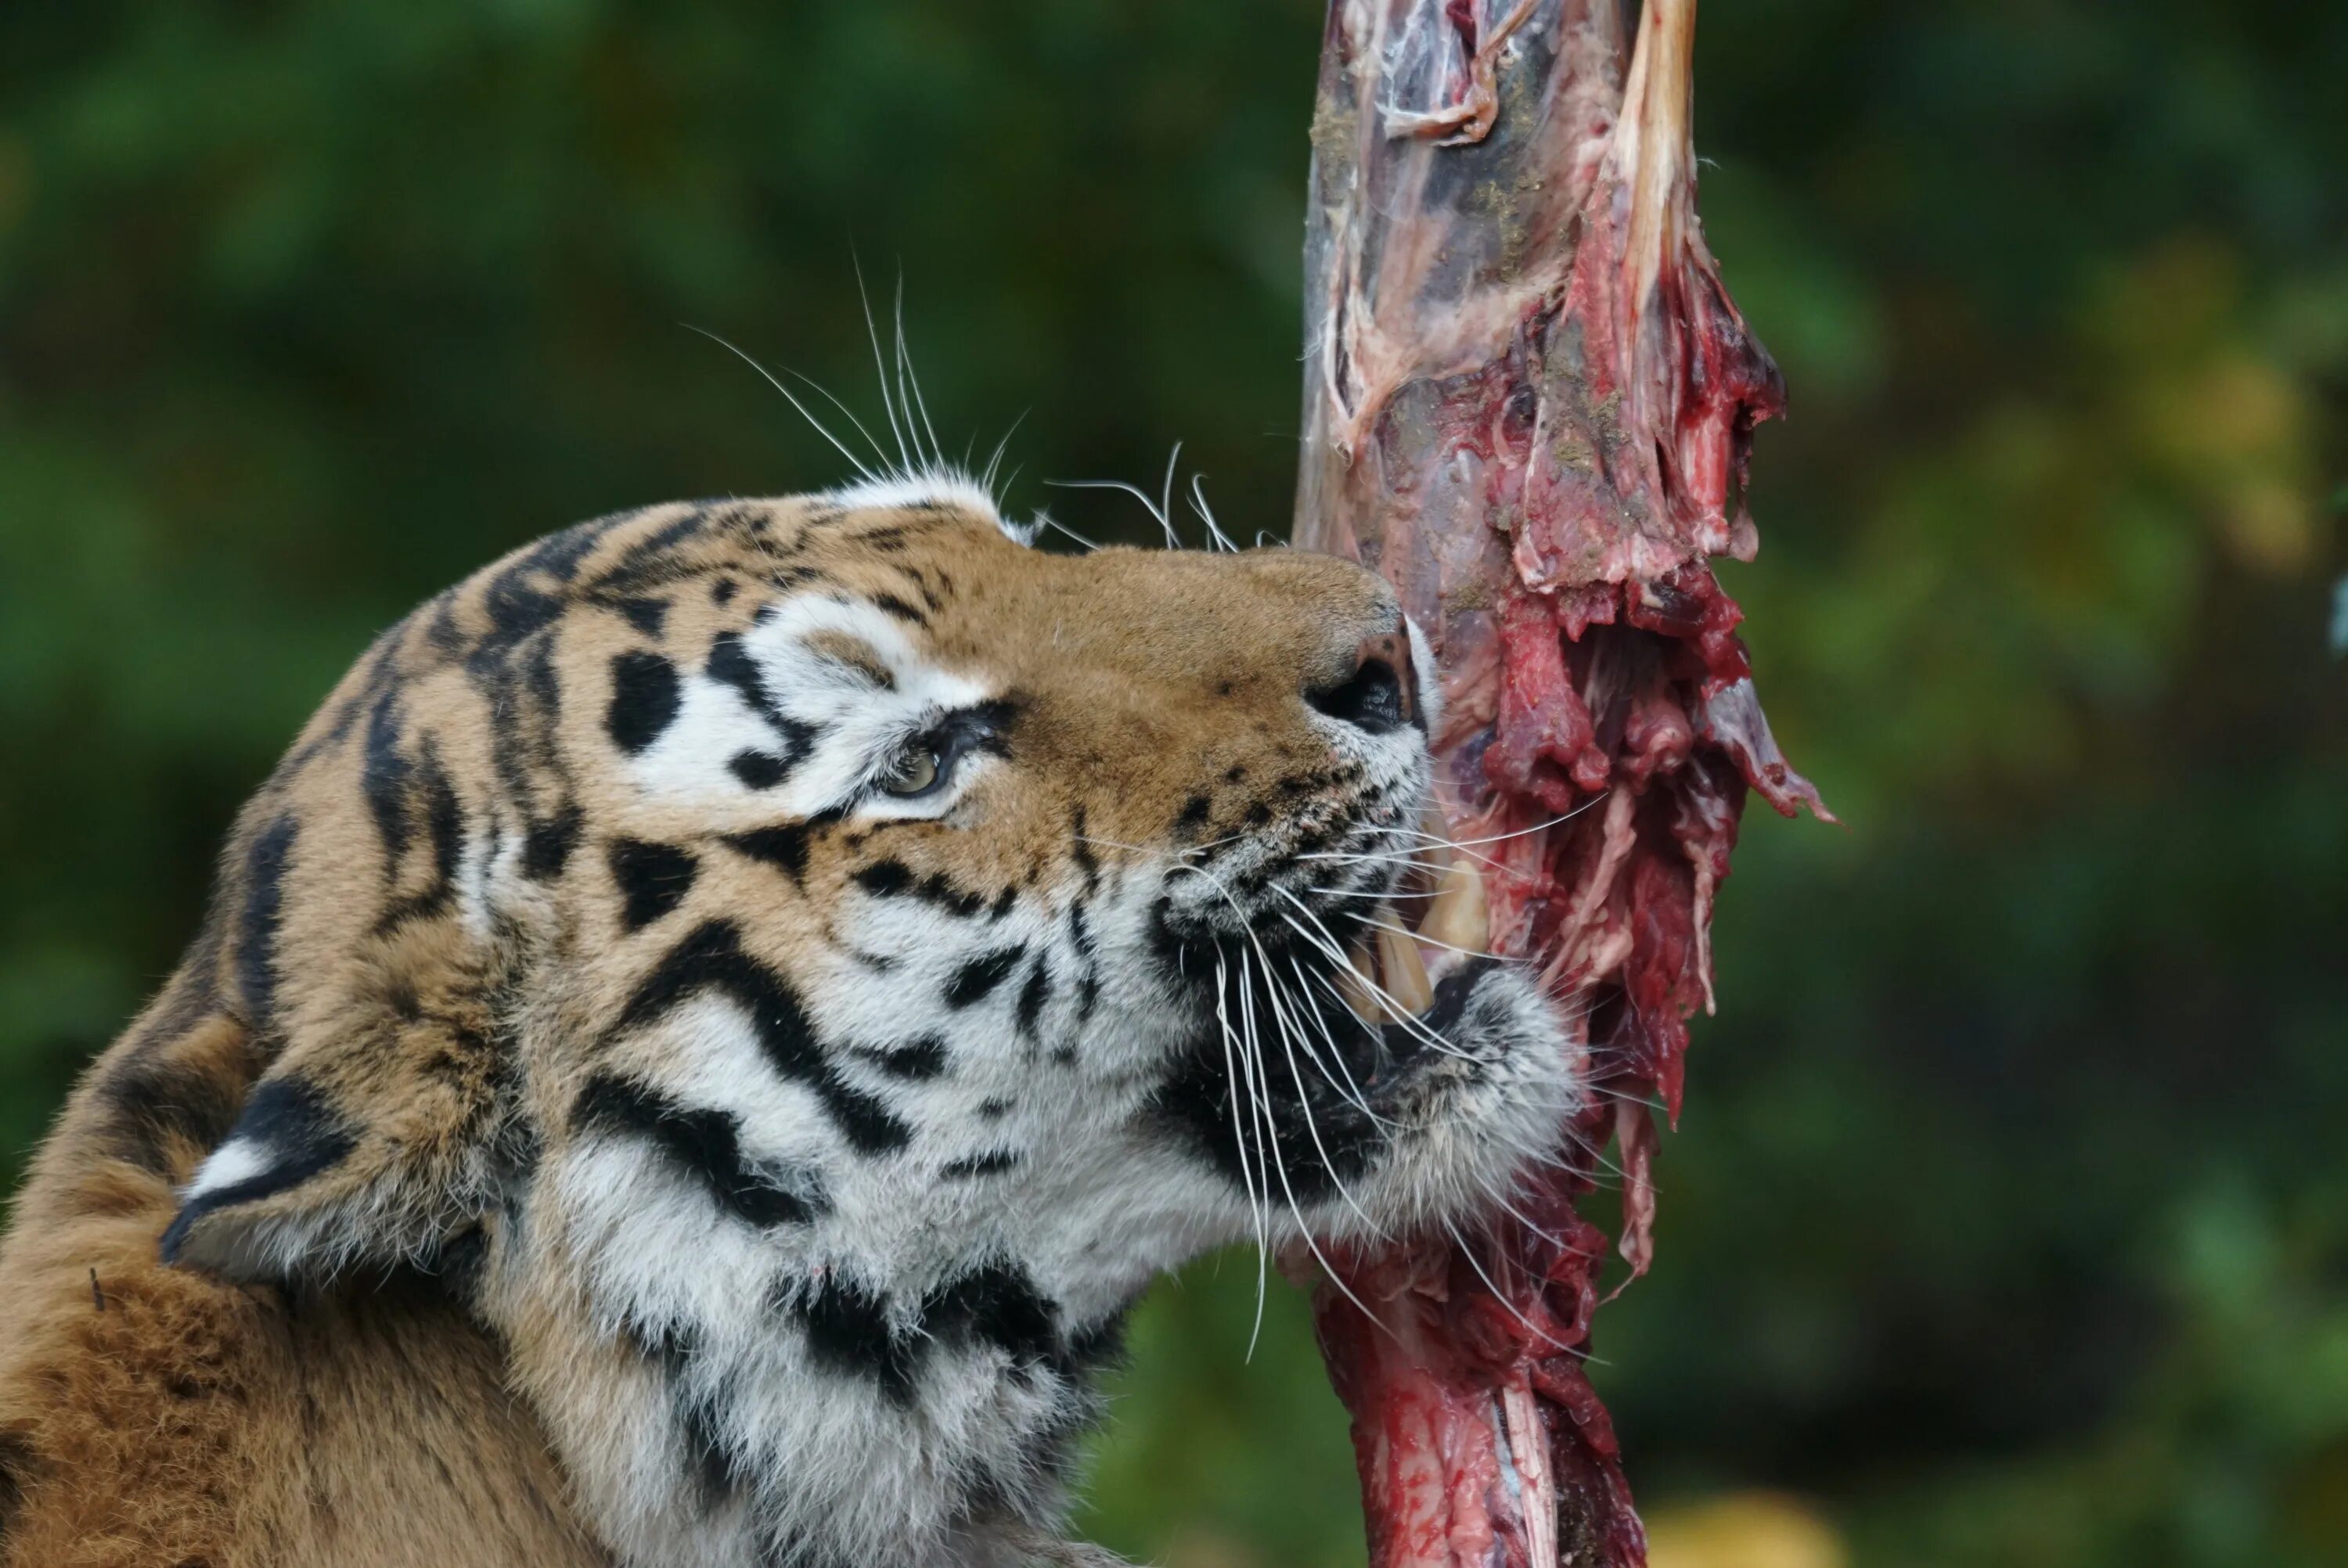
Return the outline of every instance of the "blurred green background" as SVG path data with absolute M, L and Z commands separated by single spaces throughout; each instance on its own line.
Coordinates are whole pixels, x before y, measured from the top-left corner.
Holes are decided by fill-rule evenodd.
M 1659 1266 L 1601 1317 L 1600 1366 L 1668 1568 L 2339 1563 L 2348 1551 L 2348 677 L 2326 644 L 2348 488 L 2348 9 L 2282 4 L 1781 0 L 1704 8 L 1696 81 L 1706 226 L 1732 288 L 1789 375 L 1795 415 L 1758 441 L 1759 563 L 1731 568 L 1778 733 L 1851 825 L 1753 820 L 1718 924 L 1720 1018 L 1699 1024 L 1685 1122 L 1665 1148 Z M 985 452 L 1020 414 L 1011 497 L 1098 538 L 1137 534 L 1138 507 L 1038 479 L 1154 476 L 1179 437 L 1229 526 L 1284 530 L 1296 453 L 1301 210 L 1320 7 L 1313 0 L 788 5 L 514 0 L 251 0 L 141 5 L 0 5 L 0 1191 L 72 1079 L 176 960 L 229 815 L 346 661 L 411 602 L 530 534 L 639 501 L 825 485 L 842 466 L 745 366 L 678 323 L 704 326 L 873 406 L 851 258 L 905 292 L 907 324 L 941 430 Z M 1351 1564 L 1361 1548 L 1341 1419 L 1285 1289 L 1251 1362 L 1252 1259 L 1221 1258 L 1152 1298 L 1086 1521 L 1108 1543 L 1184 1568 Z

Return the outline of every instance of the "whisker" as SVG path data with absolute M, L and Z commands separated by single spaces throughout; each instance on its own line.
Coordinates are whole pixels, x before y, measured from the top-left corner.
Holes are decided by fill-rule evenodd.
M 1166 543 L 1165 548 L 1179 550 L 1184 547 L 1169 518 L 1154 499 L 1131 484 L 1116 480 L 1047 480 L 1049 487 L 1077 489 L 1107 489 L 1127 494 L 1140 503 L 1162 531 Z
M 1026 417 L 1028 410 L 1023 409 L 995 446 L 985 465 L 980 480 L 981 487 L 992 495 L 995 494 L 994 478 L 1011 440 Z
M 1454 848 L 1468 845 L 1501 842 L 1542 832 L 1569 821 L 1608 797 L 1601 794 L 1556 816 L 1521 829 L 1465 840 L 1455 840 L 1407 827 L 1398 827 L 1391 830 Z
M 688 323 L 681 323 L 685 329 L 717 343 L 742 359 L 780 393 L 807 423 L 850 464 L 860 477 L 869 480 L 877 478 L 875 474 L 844 444 L 779 380 L 753 356 L 719 334 Z
M 1262 1058 L 1259 1032 L 1256 1027 L 1252 1001 L 1251 969 L 1248 962 L 1248 954 L 1243 950 L 1241 955 L 1242 966 L 1241 990 L 1244 1043 L 1254 1057 L 1250 1081 L 1250 1091 L 1257 1105 L 1265 1132 L 1270 1141 L 1271 1165 L 1279 1176 L 1300 1237 L 1334 1286 L 1351 1302 L 1375 1323 L 1375 1317 L 1344 1283 L 1320 1248 L 1295 1197 L 1280 1148 L 1277 1128 L 1272 1117 L 1269 1087 L 1261 1087 L 1269 1076 Z M 1300 1081 L 1300 1102 L 1303 1106 L 1310 1127 L 1311 1123 L 1309 1101 L 1303 1099 Z M 1267 975 L 1267 998 L 1272 996 Z M 1262 954 L 1261 943 L 1255 943 L 1257 953 Z M 1260 1155 L 1266 1145 L 1259 1143 Z M 1330 1174 L 1336 1179 L 1333 1167 Z M 1368 1224 L 1368 1215 L 1362 1215 Z
M 1302 1040 L 1302 1032 L 1294 1026 L 1282 1003 L 1279 980 L 1268 954 L 1251 935 L 1251 939 L 1264 962 L 1266 994 L 1281 1033 L 1283 1053 L 1298 1093 L 1299 1107 L 1313 1145 L 1341 1197 L 1374 1235 L 1387 1240 L 1384 1230 L 1355 1200 L 1343 1180 L 1320 1135 L 1310 1102 L 1310 1094 L 1301 1076 L 1292 1042 Z
M 1256 1319 L 1251 1332 L 1246 1358 L 1251 1361 L 1260 1330 L 1264 1303 L 1264 1275 L 1267 1238 L 1265 1222 L 1258 1204 L 1246 1151 L 1246 1140 L 1241 1125 L 1237 1069 L 1233 1057 L 1235 1040 L 1229 1017 L 1227 985 L 1228 967 L 1218 944 L 1216 975 L 1217 986 L 1216 1016 L 1223 1039 L 1227 1080 L 1231 1084 L 1231 1112 L 1235 1151 L 1240 1163 L 1241 1181 L 1257 1242 L 1258 1260 L 1258 1296 Z
M 1046 511 L 1039 508 L 1032 516 L 1037 524 L 1063 534 L 1089 549 L 1098 549 L 1097 543 L 1058 521 Z
M 1329 1048 L 1331 1055 L 1350 1092 L 1351 1102 L 1375 1126 L 1383 1130 L 1391 1130 L 1395 1124 L 1376 1112 L 1344 1062 L 1344 1053 L 1330 1032 L 1323 1009 L 1314 1005 L 1309 1014 Z M 1328 1066 L 1313 1048 L 1309 1040 L 1301 1040 L 1326 1081 L 1334 1086 L 1337 1078 L 1329 1072 Z M 1302 1001 L 1311 999 L 1301 995 L 1308 982 L 1300 960 L 1292 954 L 1289 964 L 1295 974 Z
M 1460 1255 L 1464 1257 L 1495 1299 L 1532 1335 L 1547 1342 L 1554 1349 L 1565 1349 L 1568 1344 L 1535 1324 L 1511 1302 L 1478 1261 L 1475 1249 L 1461 1235 L 1447 1215 L 1440 1221 Z
M 1170 518 L 1173 514 L 1172 489 L 1181 443 L 1177 440 L 1171 449 L 1157 511 L 1159 517 L 1168 520 L 1170 528 Z
M 1255 1079 L 1251 1075 L 1249 1085 L 1251 1093 L 1262 1113 L 1266 1132 L 1270 1134 L 1272 1161 L 1280 1176 L 1301 1236 L 1334 1285 L 1374 1323 L 1378 1323 L 1383 1330 L 1386 1327 L 1347 1286 L 1322 1252 L 1296 1203 L 1285 1167 L 1284 1157 L 1280 1154 L 1277 1129 L 1272 1119 L 1269 1093 L 1256 1094 L 1254 1091 Z M 1200 868 L 1185 866 L 1177 868 L 1190 871 L 1207 880 L 1241 917 L 1257 955 L 1263 958 L 1266 968 L 1267 996 L 1278 1009 L 1276 978 L 1272 970 L 1270 958 L 1250 927 L 1246 927 L 1244 911 L 1228 887 L 1218 878 Z M 1309 1130 L 1327 1170 L 1341 1194 L 1375 1234 L 1384 1236 L 1385 1233 L 1358 1204 L 1343 1183 L 1320 1140 L 1316 1123 L 1312 1114 L 1308 1095 L 1299 1076 L 1297 1080 L 1300 1100 Z M 1262 1066 L 1253 1019 L 1252 992 L 1246 980 L 1252 972 L 1247 962 L 1248 956 L 1243 950 L 1241 957 L 1243 970 L 1241 997 L 1243 1019 L 1249 1047 L 1258 1050 L 1252 1070 L 1261 1072 Z M 1259 1251 L 1259 1295 L 1257 1328 L 1261 1327 L 1262 1248 L 1260 1232 Z M 1219 1019 L 1221 995 L 1220 988 L 1224 968 L 1219 956 Z M 1289 1058 L 1292 1075 L 1296 1076 L 1294 1059 L 1292 1051 Z M 1255 1341 L 1251 1334 L 1249 1355 L 1251 1359 Z M 1259 1144 L 1260 1154 L 1265 1146 Z
M 919 415 L 922 429 L 928 434 L 931 448 L 930 462 L 942 466 L 943 455 L 929 416 L 912 364 L 904 328 L 904 283 L 901 267 L 897 279 L 895 296 L 895 344 L 900 399 L 903 402 L 909 390 L 912 407 Z
M 1372 979 L 1355 970 L 1355 978 L 1373 997 L 1384 1006 L 1395 1020 L 1417 1036 L 1431 1048 L 1458 1060 L 1473 1060 L 1472 1056 L 1437 1034 Z M 1316 914 L 1287 890 L 1274 886 L 1272 890 L 1287 897 L 1319 928 L 1325 946 L 1308 933 L 1302 933 L 1327 954 L 1334 962 L 1350 968 L 1351 964 Z M 1325 982 L 1334 996 L 1343 1001 L 1343 995 L 1331 981 Z
M 1239 547 L 1219 526 L 1203 496 L 1204 474 L 1194 474 L 1189 489 L 1192 506 L 1205 525 L 1212 540 L 1226 553 L 1239 553 Z M 1171 486 L 1172 464 L 1169 459 L 1168 484 Z
M 1395 926 L 1385 925 L 1364 917 L 1355 917 L 1368 929 L 1388 933 L 1465 957 L 1477 958 L 1497 957 L 1488 952 L 1464 948 Z
M 1256 1138 L 1258 1169 L 1276 1173 L 1301 1230 L 1305 1227 L 1295 1205 L 1266 1094 L 1261 1087 L 1262 1064 L 1255 1016 L 1249 953 L 1241 949 L 1239 1054 L 1246 1093 L 1251 1107 L 1250 1126 Z M 1264 1310 L 1269 1262 L 1268 1234 L 1272 1220 L 1270 1210 L 1270 1179 L 1265 1180 L 1263 1229 L 1259 1237 L 1257 1319 L 1247 1358 L 1251 1360 Z
M 872 450 L 876 459 L 885 466 L 888 461 L 886 453 L 851 408 L 822 384 L 787 365 L 782 373 L 799 382 L 830 404 L 841 414 Z
M 874 360 L 886 416 L 897 446 L 901 475 L 911 477 L 915 470 L 908 446 L 905 430 L 900 422 L 897 407 L 891 395 L 889 372 L 881 349 L 860 259 L 850 254 L 864 318 Z

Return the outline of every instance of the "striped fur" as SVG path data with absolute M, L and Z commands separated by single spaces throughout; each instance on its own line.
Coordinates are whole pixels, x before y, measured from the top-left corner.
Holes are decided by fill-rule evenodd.
M 0 1559 L 12 1563 L 920 1565 L 1012 1563 L 1057 1522 L 1068 1441 L 1097 1413 L 1090 1385 L 1129 1305 L 1160 1270 L 1230 1240 L 1328 1242 L 1470 1216 L 1550 1142 L 1579 1092 L 1577 1038 L 1519 976 L 1479 961 L 1446 978 L 1425 1021 L 1372 1031 L 1335 1004 L 1326 937 L 1379 907 L 1430 788 L 1423 733 L 1357 696 L 1356 651 L 1400 625 L 1385 585 L 1350 564 L 1289 553 L 1034 552 L 965 487 L 656 507 L 551 535 L 427 603 L 367 651 L 239 818 L 205 928 L 162 994 L 88 1073 L 35 1164 L 0 1259 Z

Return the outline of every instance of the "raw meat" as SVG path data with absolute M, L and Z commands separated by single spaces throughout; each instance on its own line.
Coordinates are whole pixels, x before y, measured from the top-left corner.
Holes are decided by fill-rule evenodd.
M 1492 1235 L 1336 1260 L 1352 1296 L 1323 1287 L 1315 1316 L 1334 1385 L 1352 1413 L 1375 1568 L 1631 1568 L 1646 1554 L 1610 1421 L 1582 1370 L 1607 1238 L 1572 1206 L 1596 1182 L 1609 1142 L 1622 1189 L 1622 1253 L 1633 1277 L 1647 1266 L 1653 1208 L 1652 1105 L 1677 1117 L 1689 1014 L 1711 1004 L 1708 926 L 1749 786 L 1782 813 L 1827 813 L 1771 739 L 1713 557 L 1751 559 L 1757 539 L 1742 496 L 1752 427 L 1783 410 L 1782 380 L 1725 292 L 1695 217 L 1690 106 L 1694 0 L 1651 0 L 1632 24 L 1616 0 L 1333 0 L 1314 115 L 1304 447 L 1295 541 L 1365 559 L 1391 580 L 1436 647 L 1444 709 L 1435 743 L 1444 831 L 1483 882 L 1490 950 L 1530 958 L 1582 1020 L 1601 1090 L 1572 1128 L 1570 1169 L 1535 1179 Z

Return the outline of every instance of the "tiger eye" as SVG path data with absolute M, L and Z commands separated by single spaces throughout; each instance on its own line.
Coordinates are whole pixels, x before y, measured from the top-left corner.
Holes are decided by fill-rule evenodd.
M 897 757 L 880 782 L 885 793 L 896 795 L 914 795 L 925 792 L 936 783 L 939 776 L 939 761 L 936 752 L 928 746 L 917 746 L 907 749 Z

